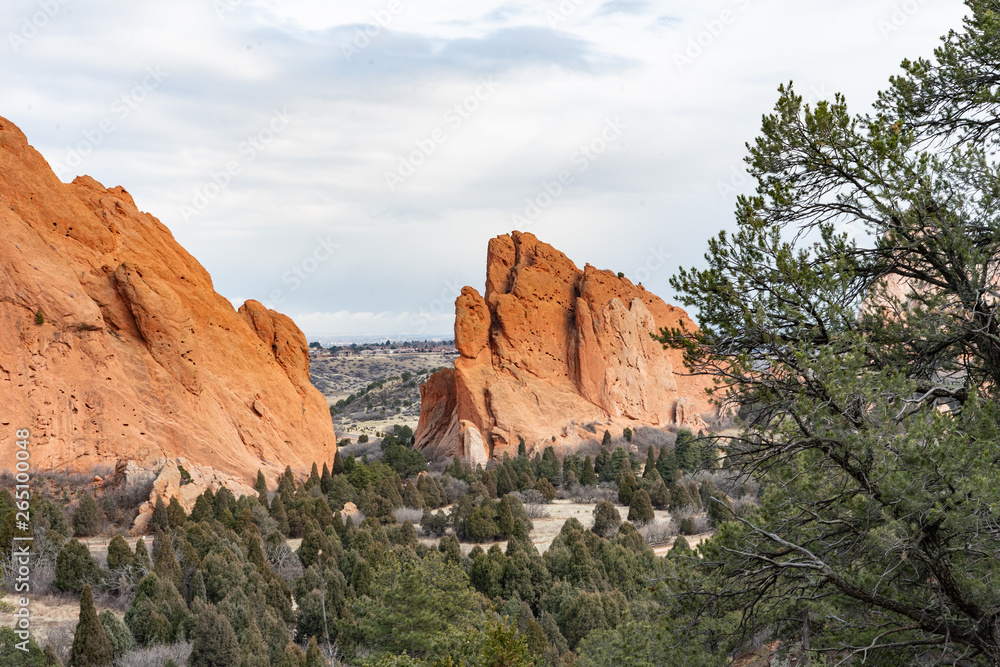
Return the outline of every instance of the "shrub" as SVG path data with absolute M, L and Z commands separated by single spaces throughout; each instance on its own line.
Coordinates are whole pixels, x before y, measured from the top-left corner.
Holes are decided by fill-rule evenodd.
M 596 505 L 594 511 L 594 524 L 592 528 L 593 532 L 602 537 L 608 538 L 615 534 L 621 524 L 621 517 L 616 507 L 610 501 L 604 500 Z
M 541 477 L 536 484 L 536 488 L 546 502 L 550 502 L 555 499 L 557 494 L 555 488 L 547 478 Z
M 432 512 L 426 508 L 420 521 L 421 530 L 426 534 L 440 537 L 447 531 L 448 523 L 448 516 L 442 511 Z
M 644 525 L 653 519 L 655 515 L 649 495 L 644 489 L 639 489 L 634 495 L 629 510 L 627 520 L 638 526 Z
M 5 667 L 46 667 L 44 653 L 33 638 L 29 639 L 26 652 L 19 649 L 15 646 L 22 641 L 15 633 L 13 628 L 0 626 L 0 663 Z
M 630 505 L 633 497 L 638 487 L 637 481 L 630 467 L 626 464 L 621 469 L 616 479 L 618 486 L 618 499 L 621 504 L 626 505 Z
M 673 558 L 689 555 L 691 551 L 690 545 L 683 535 L 679 535 L 676 539 L 669 552 L 668 553 L 668 557 Z
M 681 522 L 679 531 L 681 536 L 688 535 L 693 535 L 697 534 L 697 526 L 693 517 L 686 517 Z
M 97 533 L 100 527 L 100 510 L 94 498 L 88 493 L 82 497 L 72 519 L 74 535 L 78 537 L 91 536 Z
M 241 656 L 236 635 L 228 619 L 223 615 L 217 612 L 213 606 L 207 606 L 199 616 L 192 632 L 193 643 L 189 663 L 190 667 L 235 667 L 240 664 Z
M 99 620 L 106 633 L 112 647 L 113 655 L 115 660 L 134 650 L 136 645 L 131 633 L 127 626 L 110 611 L 106 610 L 98 615 Z
M 133 565 L 134 555 L 125 539 L 120 535 L 116 535 L 111 541 L 108 547 L 107 558 L 107 567 L 112 571 L 116 571 L 128 568 Z
M 81 592 L 86 584 L 90 582 L 97 583 L 100 579 L 100 569 L 87 547 L 77 540 L 70 540 L 63 547 L 58 554 L 56 562 L 56 576 L 54 584 L 57 589 L 64 591 Z
M 45 318 L 41 310 L 37 310 L 34 317 L 36 325 L 42 326 L 45 322 Z
M 677 524 L 672 521 L 651 521 L 643 526 L 639 531 L 646 543 L 651 546 L 666 544 L 670 538 L 676 536 L 678 531 Z
M 115 661 L 115 667 L 178 667 L 186 664 L 192 647 L 189 643 L 176 643 L 172 644 L 158 645 L 143 649 L 138 649 Z
M 394 514 L 396 518 L 397 522 L 401 524 L 408 521 L 416 525 L 421 523 L 424 512 L 420 509 L 409 507 L 399 507 L 394 510 Z

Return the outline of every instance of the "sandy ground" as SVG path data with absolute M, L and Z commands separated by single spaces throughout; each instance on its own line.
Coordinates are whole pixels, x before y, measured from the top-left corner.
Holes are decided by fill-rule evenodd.
M 549 517 L 532 519 L 534 528 L 529 536 L 540 553 L 544 553 L 558 535 L 567 519 L 575 518 L 586 528 L 592 527 L 594 522 L 593 513 L 595 503 L 577 503 L 570 500 L 556 500 L 544 507 Z M 710 532 L 686 538 L 692 547 L 710 537 L 714 534 Z M 654 546 L 654 552 L 660 555 L 665 555 L 673 545 L 674 540 L 672 537 L 666 544 Z M 670 521 L 670 512 L 657 510 L 654 515 L 657 521 Z M 501 549 L 506 549 L 506 541 L 485 542 L 478 545 L 487 550 L 496 543 Z M 462 554 L 468 555 L 477 545 L 473 543 L 461 543 Z M 437 546 L 439 539 L 421 538 L 421 543 L 430 546 Z M 628 513 L 628 506 L 615 506 L 624 521 Z

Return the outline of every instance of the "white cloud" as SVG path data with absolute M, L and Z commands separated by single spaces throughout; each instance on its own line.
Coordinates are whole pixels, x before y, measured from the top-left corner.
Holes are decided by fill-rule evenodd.
M 109 186 L 123 184 L 141 207 L 159 217 L 209 270 L 220 293 L 265 301 L 280 290 L 280 305 L 310 334 L 407 332 L 414 314 L 433 313 L 438 333 L 446 332 L 457 285 L 483 286 L 487 241 L 512 229 L 511 216 L 567 165 L 581 144 L 592 139 L 608 118 L 621 118 L 628 127 L 529 228 L 577 261 L 628 273 L 645 266 L 651 248 L 664 248 L 672 258 L 643 283 L 669 301 L 669 277 L 679 265 L 698 261 L 709 237 L 732 222 L 733 200 L 721 194 L 775 100 L 777 84 L 794 79 L 799 90 L 844 91 L 854 111 L 863 111 L 905 57 L 927 56 L 947 29 L 958 26 L 964 8 L 961 0 L 940 0 L 899 16 L 899 2 L 848 0 L 834 4 L 765 0 L 646 3 L 634 0 L 574 0 L 546 2 L 367 0 L 347 3 L 312 0 L 220 0 L 233 8 L 219 16 L 212 0 L 140 3 L 123 0 L 62 0 L 62 8 L 25 46 L 5 51 L 0 72 L 0 114 L 18 124 L 49 161 L 63 161 L 153 66 L 169 73 L 84 159 L 79 169 Z M 388 189 L 385 176 L 439 128 L 446 136 L 395 192 Z M 241 169 L 203 211 L 185 221 L 182 207 L 233 159 Z M 287 273 L 315 252 L 318 239 L 332 237 L 340 248 L 296 285 Z M 15 30 L 39 8 L 35 0 L 10 0 L 1 12 L 2 33 Z M 494 78 L 498 89 L 450 125 L 446 115 L 470 97 L 485 76 Z M 287 109 L 295 122 L 250 153 L 247 138 L 259 138 L 277 109 Z M 370 44 L 347 59 L 342 48 L 367 33 Z M 701 52 L 681 69 L 674 58 L 701 41 Z

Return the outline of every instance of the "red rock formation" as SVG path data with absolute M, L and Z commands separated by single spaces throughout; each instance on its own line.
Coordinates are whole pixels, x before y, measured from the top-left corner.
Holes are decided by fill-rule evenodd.
M 143 464 L 180 457 L 251 481 L 259 467 L 272 479 L 287 465 L 305 473 L 313 461 L 332 461 L 336 442 L 327 404 L 310 382 L 306 338 L 291 320 L 250 300 L 237 312 L 226 299 L 214 291 L 210 276 L 157 219 L 138 210 L 130 195 L 120 187 L 107 189 L 87 176 L 63 185 L 15 126 L 0 117 L 0 348 L 0 470 L 14 466 L 14 429 L 31 429 L 31 465 L 36 469 L 63 467 L 80 470 L 129 458 Z M 36 313 L 41 313 L 45 323 L 36 325 Z
M 684 312 L 616 274 L 587 265 L 581 272 L 565 255 L 527 233 L 514 232 L 489 241 L 485 296 L 466 286 L 456 301 L 455 343 L 460 355 L 453 368 L 434 374 L 422 388 L 422 407 L 415 445 L 431 458 L 459 455 L 474 461 L 498 456 L 524 438 L 530 450 L 551 444 L 565 445 L 600 436 L 606 428 L 617 431 L 638 425 L 704 427 L 703 415 L 715 413 L 704 390 L 712 385 L 710 379 L 685 375 L 680 351 L 666 350 L 648 335 L 684 323 L 690 331 L 697 328 Z

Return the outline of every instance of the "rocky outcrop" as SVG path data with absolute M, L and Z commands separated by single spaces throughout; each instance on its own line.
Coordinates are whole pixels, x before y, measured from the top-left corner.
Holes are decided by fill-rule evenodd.
M 156 502 L 162 499 L 166 505 L 174 497 L 189 515 L 198 497 L 208 488 L 215 492 L 224 487 L 228 488 L 236 498 L 247 495 L 257 496 L 257 491 L 243 480 L 220 472 L 209 466 L 202 466 L 191 462 L 182 457 L 172 459 L 159 459 L 147 468 L 140 467 L 133 461 L 119 462 L 112 482 L 126 485 L 126 492 L 130 487 L 152 485 L 149 499 L 141 505 L 133 526 L 133 533 L 139 535 L 150 532 L 152 517 Z
M 139 211 L 130 194 L 120 187 L 108 189 L 86 176 L 64 185 L 14 125 L 0 117 L 0 338 L 0 470 L 15 465 L 15 429 L 30 428 L 30 463 L 35 469 L 58 468 L 84 470 L 130 458 L 142 467 L 179 457 L 234 478 L 252 481 L 259 467 L 272 482 L 286 465 L 306 473 L 313 462 L 332 461 L 336 439 L 325 400 L 309 383 L 307 343 L 293 321 L 250 300 L 238 311 L 215 290 L 208 272 L 174 240 L 169 230 L 154 217 Z
M 456 301 L 455 343 L 460 355 L 452 368 L 435 373 L 422 388 L 421 416 L 415 445 L 433 460 L 458 455 L 473 461 L 500 455 L 524 440 L 530 451 L 547 445 L 566 446 L 611 431 L 643 425 L 703 428 L 716 412 L 704 390 L 712 385 L 710 379 L 685 374 L 681 351 L 665 350 L 649 336 L 664 327 L 697 328 L 683 310 L 669 305 L 624 277 L 586 265 L 582 271 L 564 254 L 527 233 L 514 232 L 489 241 L 485 294 L 466 286 Z

